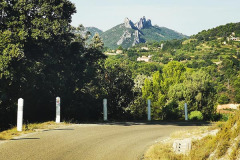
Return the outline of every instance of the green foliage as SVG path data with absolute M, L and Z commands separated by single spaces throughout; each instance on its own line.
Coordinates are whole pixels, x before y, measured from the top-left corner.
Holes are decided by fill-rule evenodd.
M 131 119 L 137 120 L 141 120 L 146 119 L 147 115 L 146 108 L 146 103 L 142 97 L 140 96 L 136 96 L 134 99 L 134 101 L 130 103 L 129 107 L 125 109 L 128 111 L 130 111 L 131 117 L 132 117 Z
M 103 45 L 104 45 L 101 39 L 100 38 L 98 33 L 96 33 L 91 40 L 93 42 L 89 44 L 91 45 L 90 46 L 97 49 L 101 51 L 103 49 Z
M 166 40 L 181 39 L 186 38 L 188 37 L 184 35 L 176 32 L 176 31 L 163 27 L 161 27 L 154 25 L 156 26 L 154 26 L 147 28 L 141 30 L 143 34 L 143 35 L 142 39 L 143 37 L 147 42 L 156 41 L 161 41 Z
M 201 112 L 206 120 L 214 119 L 217 95 L 226 95 L 218 98 L 219 103 L 226 102 L 226 97 L 232 102 L 240 102 L 240 83 L 239 77 L 240 64 L 237 52 L 238 44 L 234 42 L 225 45 L 221 43 L 227 39 L 204 38 L 210 40 L 205 42 L 197 39 L 179 40 L 168 40 L 175 37 L 181 39 L 185 36 L 168 29 L 156 26 L 141 30 L 142 37 L 149 41 L 145 44 L 139 44 L 123 52 L 127 54 L 106 57 L 101 52 L 110 48 L 103 48 L 103 41 L 112 48 L 124 49 L 131 46 L 133 36 L 120 46 L 116 43 L 126 30 L 133 35 L 134 30 L 124 28 L 122 24 L 117 26 L 106 32 L 89 36 L 90 32 L 102 32 L 94 28 L 84 28 L 81 24 L 78 28 L 70 27 L 71 15 L 76 12 L 74 5 L 69 0 L 39 1 L 11 1 L 5 0 L 0 3 L 2 14 L 0 25 L 0 125 L 4 122 L 15 124 L 16 101 L 20 97 L 24 98 L 26 111 L 25 118 L 30 121 L 42 121 L 54 119 L 54 99 L 59 95 L 62 99 L 62 114 L 65 119 L 84 120 L 98 120 L 102 115 L 102 99 L 107 97 L 109 108 L 109 117 L 113 119 L 146 119 L 146 110 L 147 100 L 151 99 L 153 119 L 160 120 L 166 119 L 170 120 L 182 118 L 184 102 L 188 104 L 190 112 L 197 110 Z M 152 55 L 152 62 L 145 63 L 135 61 L 140 56 L 148 56 Z M 142 51 L 141 47 L 149 47 Z M 1 129 L 8 126 L 0 126 Z M 74 33 L 85 33 L 83 34 L 72 34 Z M 167 40 L 158 42 L 160 40 Z
M 189 107 L 189 111 L 201 110 L 204 115 L 205 119 L 212 119 L 215 112 L 214 106 L 216 102 L 216 91 L 210 75 L 205 72 L 201 70 L 193 72 L 192 70 L 186 71 L 185 67 L 181 63 L 173 61 L 164 66 L 161 75 L 159 71 L 152 74 L 152 79 L 145 79 L 144 85 L 142 89 L 142 98 L 146 101 L 151 98 L 152 104 L 152 114 L 155 119 L 174 119 L 181 118 L 182 114 L 184 103 L 187 103 Z
M 90 36 L 87 38 L 92 39 L 93 38 L 95 34 L 101 34 L 103 31 L 95 27 L 86 27 L 85 30 L 85 32 L 90 32 Z
M 132 73 L 132 77 L 135 78 L 137 75 L 142 74 L 148 76 L 150 76 L 152 73 L 153 72 L 161 70 L 162 66 L 160 64 L 156 63 L 151 63 L 137 62 L 129 60 L 126 56 L 122 55 L 120 56 L 111 56 L 106 59 L 106 65 L 109 66 L 116 65 L 116 64 L 121 66 L 122 65 L 127 65 L 129 69 Z
M 118 25 L 100 34 L 100 35 L 103 40 L 105 47 L 107 47 L 111 49 L 116 49 L 118 47 L 117 43 L 120 39 L 120 37 L 125 33 L 123 32 L 127 31 L 131 33 L 134 33 L 134 30 L 133 29 L 125 28 L 123 24 L 119 24 L 121 25 Z M 133 37 L 129 39 L 129 45 L 128 43 L 124 44 L 122 44 L 122 47 L 127 48 L 131 46 L 130 43 L 131 40 L 132 42 L 134 38 Z
M 240 23 L 230 23 L 228 24 L 219 26 L 215 28 L 207 30 L 208 31 L 204 30 L 200 32 L 196 35 L 195 35 L 191 37 L 196 38 L 200 40 L 204 40 L 207 41 L 205 40 L 216 39 L 218 37 L 226 37 L 233 33 L 231 32 L 235 32 L 239 33 L 240 29 Z
M 169 41 L 161 42 L 162 45 L 163 43 L 163 51 L 170 51 L 170 52 L 175 49 L 180 49 L 183 45 L 182 44 L 183 40 L 173 40 Z
M 190 112 L 189 116 L 189 120 L 199 120 L 199 121 L 203 120 L 203 116 L 201 112 L 199 111 L 194 111 Z
M 127 109 L 132 102 L 133 100 L 133 92 L 134 82 L 132 79 L 131 71 L 125 66 L 114 65 L 112 66 L 105 66 L 104 72 L 100 83 L 103 91 L 103 97 L 101 98 L 107 98 L 108 100 L 108 110 L 109 118 L 113 120 L 116 119 L 123 119 L 121 120 L 127 119 L 129 115 L 129 111 Z
M 179 120 L 177 119 L 181 118 L 181 112 L 179 108 L 179 104 L 177 102 L 173 100 L 173 101 L 168 102 L 166 106 L 163 107 L 162 112 L 162 119 L 169 120 Z
M 219 104 L 228 104 L 229 100 L 230 100 L 228 96 L 229 95 L 223 94 L 219 96 L 218 101 Z
M 220 121 L 226 122 L 229 118 L 231 115 L 232 114 L 221 114 L 219 122 Z
M 123 48 L 120 44 L 120 47 L 119 45 L 117 49 L 119 50 L 123 50 Z
M 100 109 L 102 99 L 97 99 L 99 98 L 96 87 L 99 80 L 97 76 L 101 70 L 101 64 L 105 57 L 101 51 L 103 44 L 97 34 L 93 39 L 91 44 L 86 46 L 86 39 L 80 35 L 73 35 L 71 32 L 72 28 L 70 25 L 71 19 L 71 15 L 76 12 L 75 7 L 69 0 L 57 0 L 49 1 L 45 0 L 39 1 L 11 1 L 5 0 L 0 2 L 0 6 L 2 15 L 0 25 L 0 95 L 0 130 L 15 124 L 16 103 L 18 98 L 22 97 L 25 102 L 24 108 L 25 112 L 24 119 L 31 121 L 42 121 L 54 119 L 54 101 L 57 96 L 61 96 L 62 106 L 62 113 L 64 119 L 72 119 L 79 120 L 83 119 L 88 120 L 98 119 L 101 114 Z
M 164 81 L 162 83 L 163 91 L 165 94 L 168 90 L 171 84 L 172 85 L 176 84 L 182 81 L 183 79 L 183 74 L 185 70 L 185 68 L 183 64 L 176 61 L 171 61 L 173 62 L 170 62 L 166 65 L 164 66 L 163 71 L 163 77 Z
M 236 77 L 238 78 L 234 81 L 234 85 L 235 91 L 234 93 L 235 97 L 235 101 L 238 103 L 240 103 L 240 77 Z
M 140 55 L 136 52 L 132 51 L 128 51 L 127 54 L 127 55 L 129 59 L 130 60 L 135 61 Z

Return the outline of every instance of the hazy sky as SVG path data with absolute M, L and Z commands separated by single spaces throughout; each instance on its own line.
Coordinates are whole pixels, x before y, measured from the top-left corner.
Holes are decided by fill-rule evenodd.
M 69 0 L 74 3 L 77 9 L 77 13 L 73 15 L 72 24 L 73 26 L 77 26 L 82 23 L 86 27 L 93 26 L 105 31 L 123 22 L 125 17 L 127 17 L 133 21 L 134 23 L 138 21 L 141 17 L 145 16 L 147 19 L 151 19 L 153 25 L 163 26 L 177 31 L 184 34 L 189 35 L 195 34 L 202 30 L 211 28 L 228 23 L 233 22 L 240 22 L 240 0 Z

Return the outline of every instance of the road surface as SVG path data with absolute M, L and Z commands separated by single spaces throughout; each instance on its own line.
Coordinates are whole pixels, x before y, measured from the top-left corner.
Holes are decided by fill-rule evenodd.
M 48 130 L 31 134 L 24 137 L 20 137 L 0 144 L 0 160 L 134 160 L 141 159 L 147 148 L 159 140 L 167 137 L 174 131 L 189 129 L 196 127 L 196 124 L 186 123 L 158 123 L 153 124 L 141 123 L 129 123 L 90 124 L 75 125 L 63 128 Z

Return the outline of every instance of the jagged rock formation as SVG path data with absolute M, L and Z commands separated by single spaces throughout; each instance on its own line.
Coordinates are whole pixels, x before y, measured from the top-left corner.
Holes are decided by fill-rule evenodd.
M 101 38 L 102 38 L 105 45 L 107 47 L 114 49 L 118 47 L 120 44 L 124 48 L 128 48 L 140 43 L 144 43 L 147 41 L 159 41 L 163 40 L 180 39 L 188 37 L 184 35 L 177 32 L 164 27 L 152 26 L 151 20 L 144 17 L 142 17 L 138 22 L 134 24 L 130 19 L 126 18 L 125 17 L 124 23 L 118 25 L 100 34 Z
M 137 31 L 136 29 L 135 34 L 134 40 L 132 45 L 133 46 L 140 43 L 140 34 L 138 30 Z
M 122 45 L 126 39 L 128 39 L 132 37 L 130 36 L 134 36 L 134 41 L 133 39 L 132 46 L 133 46 L 140 43 L 145 43 L 145 40 L 140 38 L 141 34 L 140 30 L 146 28 L 152 27 L 151 21 L 150 19 L 146 20 L 145 16 L 142 18 L 140 18 L 140 21 L 134 24 L 132 21 L 127 18 L 125 18 L 124 22 L 124 26 L 127 28 L 136 30 L 135 31 L 132 35 L 129 31 L 125 31 L 118 42 L 117 41 L 117 45 Z
M 145 15 L 144 17 L 140 19 L 140 21 L 135 24 L 135 27 L 140 30 L 145 28 L 152 27 L 151 20 L 150 19 L 146 20 Z
M 133 22 L 127 18 L 125 18 L 124 23 L 124 24 L 126 28 L 130 28 L 134 29 L 135 27 Z
M 134 35 L 134 39 L 132 45 L 132 46 L 136 46 L 134 45 L 141 43 L 145 43 L 145 40 L 140 38 L 141 32 L 138 31 L 140 30 L 136 30 Z
M 122 35 L 120 39 L 117 43 L 117 45 L 121 45 L 126 39 L 131 38 L 132 34 L 128 31 L 125 31 L 123 35 Z

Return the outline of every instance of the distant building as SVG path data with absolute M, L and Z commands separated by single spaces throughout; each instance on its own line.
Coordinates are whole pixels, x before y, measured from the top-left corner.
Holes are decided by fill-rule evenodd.
M 116 54 L 122 54 L 123 52 L 123 50 L 116 50 Z
M 219 65 L 223 62 L 221 61 L 217 62 L 212 62 L 215 63 L 217 65 Z
M 139 57 L 138 56 L 137 61 L 141 61 L 150 62 L 151 61 L 151 57 L 153 56 L 149 55 L 148 57 L 146 56 Z
M 149 50 L 149 48 L 147 47 L 141 47 L 142 50 Z
M 115 53 L 108 52 L 103 53 L 106 55 L 117 55 L 117 53 L 113 52 Z
M 226 39 L 229 41 L 240 41 L 240 37 L 235 37 L 235 32 L 231 32 L 233 33 Z
M 240 38 L 238 37 L 230 37 L 230 40 L 235 41 L 240 41 Z

